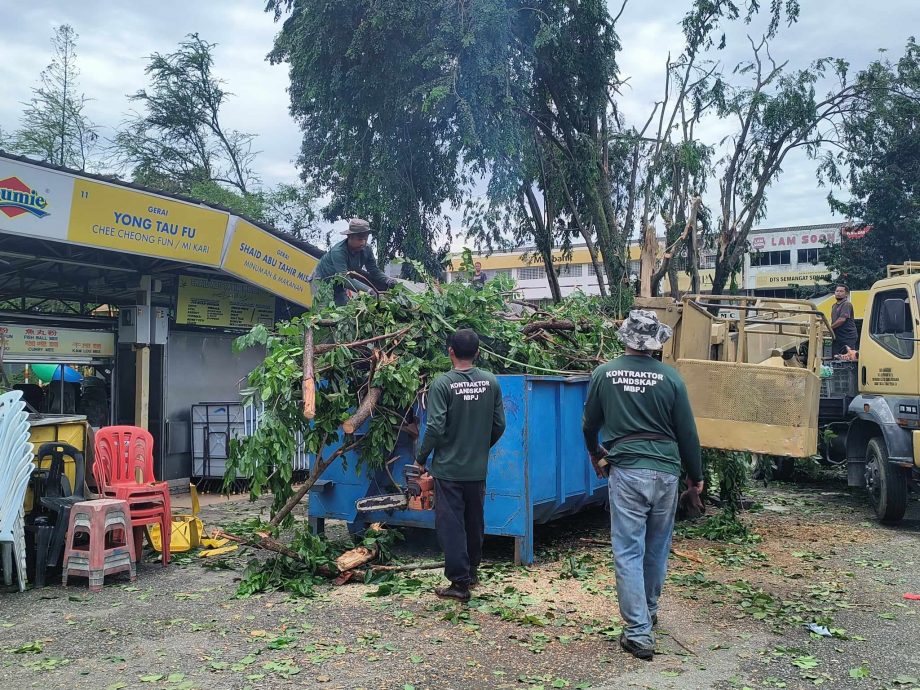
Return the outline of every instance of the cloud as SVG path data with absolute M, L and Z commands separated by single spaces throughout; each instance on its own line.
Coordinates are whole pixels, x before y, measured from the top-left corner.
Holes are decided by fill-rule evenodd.
M 147 85 L 144 69 L 151 53 L 172 51 L 185 35 L 195 32 L 216 44 L 215 70 L 232 94 L 224 110 L 225 126 L 258 135 L 254 146 L 259 152 L 256 169 L 265 183 L 295 182 L 298 174 L 293 163 L 300 149 L 301 132 L 288 113 L 288 78 L 286 65 L 271 66 L 265 59 L 280 26 L 252 0 L 159 0 L 154 3 L 115 3 L 97 0 L 64 3 L 59 0 L 32 0 L 5 14 L 0 30 L 0 83 L 4 84 L 4 98 L 0 100 L 0 126 L 5 132 L 19 127 L 22 107 L 51 56 L 49 41 L 54 26 L 69 22 L 79 34 L 78 50 L 82 89 L 91 100 L 87 111 L 110 135 L 132 107 L 127 95 Z M 887 49 L 893 58 L 901 53 L 909 33 L 920 24 L 920 3 L 915 0 L 886 0 L 882 3 L 841 2 L 837 0 L 813 0 L 803 4 L 799 23 L 783 30 L 773 45 L 774 56 L 789 60 L 791 68 L 804 68 L 817 56 L 844 56 L 856 70 L 877 57 L 879 48 Z M 622 72 L 629 80 L 618 102 L 631 124 L 643 125 L 654 102 L 662 96 L 663 68 L 668 51 L 677 56 L 684 44 L 679 23 L 689 5 L 689 0 L 630 0 L 617 27 L 623 48 L 617 59 Z M 783 177 L 770 189 L 767 225 L 821 222 L 830 218 L 825 189 L 819 188 L 814 177 L 814 163 L 798 153 L 787 162 Z M 730 66 L 750 51 L 744 34 L 759 28 L 736 23 L 727 31 L 729 44 L 721 58 Z M 715 145 L 734 125 L 713 118 L 701 126 L 698 133 Z M 611 12 L 619 12 L 620 0 L 611 0 Z M 455 226 L 459 226 L 459 212 L 450 212 Z

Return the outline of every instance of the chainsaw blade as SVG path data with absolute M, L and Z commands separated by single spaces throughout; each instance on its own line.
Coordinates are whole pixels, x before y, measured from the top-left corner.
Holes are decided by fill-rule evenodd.
M 358 512 L 368 512 L 380 510 L 406 509 L 408 505 L 408 501 L 405 494 L 392 494 L 388 495 L 374 496 L 358 500 L 355 504 Z

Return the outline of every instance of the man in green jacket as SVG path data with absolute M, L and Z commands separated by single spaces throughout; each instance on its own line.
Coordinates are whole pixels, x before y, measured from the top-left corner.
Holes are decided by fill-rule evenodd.
M 625 354 L 597 368 L 592 375 L 584 411 L 583 430 L 591 461 L 599 477 L 609 469 L 608 480 L 612 541 L 619 607 L 626 627 L 619 641 L 624 650 L 641 659 L 650 660 L 654 653 L 653 627 L 657 624 L 658 601 L 665 578 L 677 503 L 681 464 L 686 469 L 688 490 L 701 492 L 703 488 L 701 453 L 695 422 L 684 383 L 676 370 L 652 357 L 671 336 L 671 328 L 660 323 L 653 310 L 632 310 L 617 333 L 626 347 Z
M 453 365 L 452 370 L 437 377 L 430 386 L 427 398 L 427 427 L 416 458 L 417 465 L 424 471 L 429 455 L 434 452 L 431 473 L 435 481 L 435 507 L 436 530 L 445 558 L 445 575 L 451 585 L 434 590 L 439 597 L 467 601 L 471 598 L 469 587 L 478 584 L 477 570 L 480 563 L 484 530 L 484 501 L 489 449 L 496 444 L 506 428 L 501 389 L 494 375 L 472 365 L 479 349 L 479 337 L 471 329 L 460 329 L 450 336 L 448 352 Z
M 369 291 L 367 285 L 346 275 L 350 273 L 358 274 L 377 290 L 382 291 L 394 286 L 398 281 L 394 278 L 388 277 L 380 270 L 368 241 L 371 230 L 368 221 L 354 217 L 349 222 L 348 229 L 341 233 L 347 237 L 329 249 L 317 265 L 312 277 L 315 301 L 321 303 L 329 301 L 329 291 L 331 287 L 332 299 L 338 307 L 347 303 L 349 299 L 348 292 Z M 344 283 L 330 280 L 335 275 L 346 276 Z

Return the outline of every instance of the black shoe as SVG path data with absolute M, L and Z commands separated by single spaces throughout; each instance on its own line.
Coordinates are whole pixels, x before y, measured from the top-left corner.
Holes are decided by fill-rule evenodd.
M 648 647 L 644 647 L 628 639 L 624 633 L 620 637 L 619 642 L 623 650 L 631 654 L 635 657 L 641 660 L 652 660 L 654 655 L 654 649 Z
M 469 588 L 452 582 L 451 585 L 447 587 L 436 588 L 435 593 L 439 598 L 452 599 L 463 602 L 466 602 L 470 600 L 471 596 Z
M 658 626 L 658 616 L 657 614 L 653 614 L 651 619 L 652 625 L 653 628 Z

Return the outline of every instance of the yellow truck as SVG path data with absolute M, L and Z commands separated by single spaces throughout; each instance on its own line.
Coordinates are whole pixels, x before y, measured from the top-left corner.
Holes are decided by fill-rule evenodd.
M 869 291 L 863 317 L 856 373 L 856 393 L 848 407 L 846 421 L 832 426 L 833 436 L 829 441 L 831 453 L 846 459 L 849 486 L 862 486 L 867 489 L 878 519 L 886 524 L 901 521 L 906 509 L 908 490 L 920 488 L 920 312 L 920 263 L 909 262 L 902 265 L 888 267 L 887 277 L 876 282 Z

